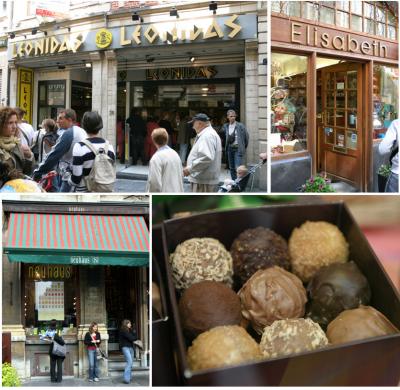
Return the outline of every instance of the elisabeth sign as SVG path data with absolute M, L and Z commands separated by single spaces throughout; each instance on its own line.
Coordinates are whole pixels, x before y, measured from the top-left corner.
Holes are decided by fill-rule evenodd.
M 104 28 L 78 33 L 45 37 L 39 39 L 18 41 L 10 43 L 8 51 L 9 59 L 44 56 L 70 52 L 74 53 L 88 51 L 111 50 L 123 48 L 163 45 L 171 45 L 187 43 L 193 43 L 243 39 L 252 39 L 257 38 L 257 16 L 254 14 L 234 15 L 201 18 L 194 20 L 180 20 L 147 24 L 133 24 L 109 28 Z

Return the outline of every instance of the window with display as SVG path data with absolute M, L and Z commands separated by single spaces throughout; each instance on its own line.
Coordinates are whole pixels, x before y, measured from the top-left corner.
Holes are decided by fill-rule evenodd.
M 307 149 L 307 66 L 308 58 L 305 56 L 277 53 L 272 53 L 271 61 L 272 65 L 271 72 L 271 82 L 272 90 L 271 92 L 272 126 L 270 143 L 273 155 L 279 155 L 289 153 L 301 152 Z
M 398 67 L 394 67 L 379 65 L 375 65 L 373 72 L 373 105 L 374 109 L 373 114 L 373 120 L 374 138 L 383 138 L 388 128 L 393 120 L 398 118 L 399 90 L 399 71 Z
M 294 16 L 327 24 L 335 25 L 339 27 L 348 28 L 352 30 L 395 40 L 397 39 L 398 17 L 395 10 L 396 2 L 386 2 L 393 3 L 392 6 L 381 4 L 384 2 L 371 2 L 354 0 L 352 1 L 322 1 L 318 2 L 304 1 L 300 2 L 292 1 L 276 1 L 272 2 L 272 11 L 290 16 Z
M 41 332 L 40 331 L 46 328 L 50 320 L 56 319 L 62 327 L 76 327 L 79 302 L 79 291 L 77 279 L 77 268 L 73 266 L 65 265 L 29 264 L 24 264 L 23 273 L 23 313 L 26 328 L 31 328 L 34 335 Z

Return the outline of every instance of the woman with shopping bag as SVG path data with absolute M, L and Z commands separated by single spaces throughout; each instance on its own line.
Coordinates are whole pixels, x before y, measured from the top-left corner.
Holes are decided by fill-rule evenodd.
M 89 364 L 89 382 L 99 382 L 98 352 L 100 352 L 99 347 L 101 341 L 101 337 L 98 331 L 98 325 L 96 322 L 92 322 L 89 327 L 89 331 L 85 334 L 84 343 L 87 347 L 88 356 Z

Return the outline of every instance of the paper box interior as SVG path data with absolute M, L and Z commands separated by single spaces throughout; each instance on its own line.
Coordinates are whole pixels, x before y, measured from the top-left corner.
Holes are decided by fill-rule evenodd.
M 400 330 L 400 297 L 360 229 L 343 203 L 303 203 L 290 205 L 277 205 L 258 208 L 206 213 L 184 218 L 166 221 L 163 225 L 163 241 L 167 289 L 175 328 L 179 375 L 186 385 L 216 386 L 317 385 L 356 385 L 360 386 L 371 385 L 398 385 L 400 377 L 400 334 L 372 338 L 324 348 L 316 351 L 224 368 L 193 372 L 189 369 L 186 358 L 187 343 L 183 334 L 177 306 L 178 296 L 173 284 L 169 262 L 169 254 L 173 252 L 178 244 L 188 239 L 196 237 L 212 237 L 218 239 L 229 250 L 234 239 L 245 229 L 263 226 L 271 229 L 288 239 L 293 229 L 306 221 L 325 221 L 335 224 L 342 231 L 350 245 L 350 259 L 354 261 L 369 281 L 372 292 L 371 305 L 383 313 Z

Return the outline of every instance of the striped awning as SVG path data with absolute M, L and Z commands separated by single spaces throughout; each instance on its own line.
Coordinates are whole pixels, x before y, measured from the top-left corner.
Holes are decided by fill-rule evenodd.
M 11 213 L 9 219 L 8 234 L 4 248 L 4 253 L 8 255 L 9 261 L 20 262 L 56 264 L 102 265 L 147 266 L 149 259 L 149 233 L 144 218 L 140 216 L 78 215 L 23 213 Z

